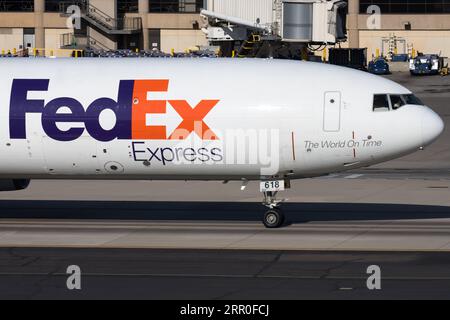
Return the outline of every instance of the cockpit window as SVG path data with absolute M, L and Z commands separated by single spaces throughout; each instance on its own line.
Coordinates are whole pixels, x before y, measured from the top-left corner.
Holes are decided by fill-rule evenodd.
M 422 101 L 414 95 L 412 94 L 408 94 L 406 95 L 402 95 L 403 98 L 405 102 L 405 104 L 414 105 L 424 105 Z
M 373 111 L 383 111 L 396 110 L 406 105 L 423 105 L 423 102 L 418 98 L 412 94 L 375 94 L 373 102 Z
M 389 105 L 388 96 L 384 94 L 376 94 L 375 96 L 374 94 L 373 107 L 373 111 L 377 112 L 382 111 L 389 111 Z
M 401 95 L 390 95 L 391 105 L 392 109 L 395 110 L 405 105 L 405 101 L 403 99 Z

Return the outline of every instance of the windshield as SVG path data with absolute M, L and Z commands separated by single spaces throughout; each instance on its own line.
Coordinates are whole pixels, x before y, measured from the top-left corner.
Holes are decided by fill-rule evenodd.
M 373 107 L 373 111 L 377 112 L 382 111 L 389 111 L 389 105 L 388 96 L 384 94 L 376 94 L 375 96 L 374 94 Z
M 405 104 L 416 105 L 424 105 L 422 101 L 414 95 L 413 94 L 410 94 L 406 95 L 402 95 L 403 98 L 405 102 Z
M 401 107 L 406 104 L 404 99 L 403 99 L 401 95 L 390 95 L 391 105 L 392 109 L 395 110 Z
M 412 94 L 375 94 L 373 101 L 373 111 L 385 111 L 396 110 L 406 105 L 424 105 L 422 101 L 418 98 Z

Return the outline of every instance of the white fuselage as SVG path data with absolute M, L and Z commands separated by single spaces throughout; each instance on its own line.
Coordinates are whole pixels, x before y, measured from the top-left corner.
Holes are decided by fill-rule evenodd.
M 371 165 L 411 153 L 435 140 L 443 130 L 442 120 L 426 106 L 407 104 L 396 110 L 373 111 L 374 94 L 411 95 L 410 91 L 394 82 L 359 71 L 317 63 L 251 59 L 5 59 L 0 61 L 0 179 L 71 178 L 94 179 L 179 179 L 226 180 L 311 177 Z

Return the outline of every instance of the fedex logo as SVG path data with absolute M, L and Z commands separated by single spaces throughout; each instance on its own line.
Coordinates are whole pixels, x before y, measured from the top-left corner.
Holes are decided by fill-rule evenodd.
M 26 115 L 30 113 L 40 113 L 42 117 L 42 127 L 44 131 L 50 138 L 60 141 L 72 141 L 78 139 L 86 130 L 93 139 L 105 142 L 117 139 L 128 140 L 132 139 L 147 140 L 184 140 L 192 134 L 197 134 L 202 140 L 217 140 L 217 137 L 204 121 L 207 114 L 217 105 L 220 100 L 202 100 L 195 105 L 191 105 L 185 100 L 147 100 L 148 94 L 152 92 L 168 92 L 169 80 L 121 80 L 119 84 L 118 95 L 116 100 L 106 97 L 99 98 L 94 101 L 85 109 L 79 101 L 70 97 L 64 97 L 56 98 L 46 103 L 42 100 L 27 98 L 30 92 L 48 91 L 50 79 L 13 79 L 10 101 L 10 139 L 26 139 Z M 172 107 L 183 119 L 176 129 L 172 133 L 167 134 L 166 126 L 158 125 L 147 125 L 146 118 L 148 114 L 165 114 L 168 106 Z M 114 111 L 116 122 L 113 128 L 107 130 L 102 127 L 99 119 L 102 112 L 107 109 Z M 63 131 L 58 128 L 57 123 L 74 123 L 68 130 Z M 57 112 L 62 108 L 71 110 L 65 113 Z

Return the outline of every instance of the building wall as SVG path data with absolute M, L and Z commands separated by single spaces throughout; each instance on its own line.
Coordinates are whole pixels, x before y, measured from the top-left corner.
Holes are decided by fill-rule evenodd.
M 381 49 L 381 38 L 393 35 L 406 39 L 407 44 L 422 52 L 431 53 L 441 53 L 445 56 L 450 56 L 450 14 L 381 14 L 381 29 L 375 30 L 370 30 L 367 25 L 368 15 L 359 14 L 359 0 L 350 0 L 348 25 L 350 30 L 349 36 L 351 41 L 344 43 L 342 47 L 351 46 L 368 47 L 368 59 L 376 53 L 376 49 Z M 36 32 L 44 28 L 44 40 L 41 45 L 51 49 L 59 48 L 60 35 L 72 31 L 66 28 L 66 18 L 58 13 L 41 12 L 42 7 L 39 12 L 0 12 L 0 49 L 6 49 L 19 48 L 23 43 L 23 28 L 36 28 Z M 169 52 L 173 49 L 178 52 L 197 45 L 208 45 L 204 35 L 200 30 L 193 29 L 196 22 L 202 26 L 202 21 L 198 13 L 145 13 L 148 8 L 141 6 L 142 12 L 133 14 L 127 14 L 127 16 L 145 16 L 143 28 L 144 35 L 148 35 L 149 29 L 160 30 L 160 40 L 161 50 Z M 92 4 L 111 16 L 116 16 L 117 7 L 114 0 L 91 0 Z M 112 48 L 118 48 L 115 43 L 89 27 L 92 36 Z M 405 26 L 408 22 L 411 26 L 412 31 L 406 31 Z M 142 0 L 142 4 L 148 5 L 147 0 Z M 41 3 L 40 8 L 43 0 L 36 0 L 36 3 Z M 264 0 L 251 0 L 256 1 L 271 2 Z M 39 40 L 35 46 L 39 46 Z M 152 46 L 147 43 L 148 48 Z
M 164 52 L 171 52 L 172 48 L 176 52 L 182 52 L 188 49 L 198 45 L 203 46 L 207 45 L 207 42 L 205 36 L 202 31 L 198 30 L 176 30 L 166 29 L 161 31 L 161 50 Z
M 71 29 L 62 29 L 46 28 L 45 31 L 45 47 L 47 51 L 50 50 L 55 50 L 59 49 L 61 45 L 60 40 L 61 35 L 66 33 L 70 33 L 74 31 Z
M 4 50 L 6 52 L 10 51 L 12 52 L 14 48 L 19 51 L 23 45 L 24 39 L 24 35 L 23 28 L 0 28 L 0 51 Z M 50 51 L 53 51 L 55 55 L 64 56 L 70 56 L 71 51 L 64 52 L 64 50 L 59 50 L 60 46 L 60 35 L 71 31 L 67 29 L 45 29 L 45 42 L 46 54 L 50 56 Z
M 4 12 L 0 12 L 0 27 L 12 27 L 27 28 L 31 28 L 35 27 L 35 17 L 34 13 L 20 13 Z M 57 13 L 43 13 L 43 19 L 44 27 L 49 28 L 66 28 L 66 18 L 61 16 Z
M 21 28 L 0 28 L 0 51 L 5 50 L 7 53 L 9 49 L 12 52 L 15 47 L 18 51 L 23 44 L 23 29 Z
M 1 12 L 0 15 L 0 27 L 2 28 L 6 27 L 9 28 L 13 27 L 20 28 L 31 28 L 35 26 L 35 18 L 34 13 L 17 13 L 5 12 Z
M 392 30 L 405 30 L 405 23 L 411 23 L 411 30 L 441 30 L 450 29 L 450 14 L 440 14 L 434 15 L 418 14 L 414 15 L 410 14 L 406 15 L 402 14 L 381 14 L 381 29 Z M 358 15 L 358 26 L 359 30 L 368 30 L 367 23 L 369 16 L 367 15 Z
M 66 28 L 67 30 L 67 18 L 62 16 L 58 13 L 44 13 L 43 16 L 43 24 L 44 28 L 61 28 L 59 29 Z
M 446 57 L 450 57 L 450 30 L 442 31 L 432 31 L 432 32 L 424 30 L 415 31 L 395 30 L 377 30 L 371 31 L 367 30 L 359 31 L 360 43 L 360 47 L 368 47 L 368 56 L 369 60 L 375 54 L 377 49 L 382 50 L 382 38 L 394 35 L 400 38 L 404 38 L 407 44 L 416 50 L 425 53 L 440 53 Z M 398 53 L 409 53 L 407 52 L 402 52 L 404 46 L 399 46 L 399 50 Z M 388 52 L 385 49 L 385 54 Z
M 59 48 L 60 44 L 60 34 L 67 33 L 74 31 L 66 26 L 67 18 L 56 12 L 44 12 L 44 0 L 35 0 L 35 12 L 0 12 L 0 29 L 4 29 L 0 33 L 0 47 L 18 47 L 23 44 L 23 28 L 34 28 L 36 37 L 36 47 L 45 47 L 50 50 L 55 50 Z M 144 13 L 147 9 L 142 6 L 143 12 L 139 14 L 127 14 L 127 16 L 144 16 L 143 32 L 147 35 L 150 29 L 156 29 L 161 30 L 161 46 L 162 50 L 169 52 L 172 48 L 177 51 L 181 51 L 194 46 L 207 44 L 204 34 L 199 30 L 194 30 L 194 25 L 201 24 L 200 14 L 196 13 Z M 117 17 L 117 7 L 115 1 L 107 0 L 91 0 L 91 4 L 112 17 Z M 90 35 L 110 48 L 115 49 L 118 45 L 105 36 L 91 28 L 87 28 Z M 148 0 L 144 0 L 146 5 Z M 148 42 L 147 37 L 147 47 L 149 47 Z
M 199 14 L 168 14 L 160 13 L 154 14 L 150 13 L 148 15 L 146 28 L 151 29 L 193 29 L 194 22 L 198 22 L 201 26 L 201 20 Z
M 189 48 L 196 46 L 203 46 L 208 44 L 204 33 L 200 30 L 195 30 L 193 26 L 196 22 L 201 26 L 201 19 L 199 14 L 194 14 L 186 13 L 182 14 L 166 13 L 148 13 L 143 21 L 144 32 L 148 33 L 149 29 L 160 30 L 160 49 L 164 52 L 169 52 L 173 49 L 177 52 L 181 52 Z M 138 14 L 127 14 L 126 17 L 138 17 Z M 150 40 L 147 49 L 151 49 L 153 46 Z
M 450 15 L 444 14 L 427 15 L 423 14 L 382 14 L 380 18 L 380 29 L 369 29 L 367 23 L 369 16 L 362 14 L 358 16 L 358 29 L 355 33 L 359 40 L 359 47 L 368 47 L 368 60 L 370 60 L 378 48 L 382 54 L 382 38 L 388 38 L 390 35 L 405 39 L 407 47 L 413 48 L 417 51 L 428 53 L 440 53 L 446 57 L 450 56 Z M 408 51 L 403 52 L 403 45 L 399 45 L 398 50 L 399 53 L 408 53 Z M 411 30 L 404 30 L 407 24 L 411 25 Z M 384 54 L 388 52 L 386 47 Z

